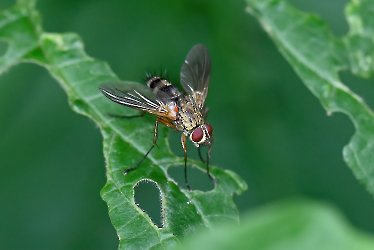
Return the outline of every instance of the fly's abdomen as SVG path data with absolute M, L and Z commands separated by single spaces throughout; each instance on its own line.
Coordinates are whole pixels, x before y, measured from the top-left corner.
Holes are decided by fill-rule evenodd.
M 160 97 L 160 99 L 166 102 L 167 101 L 176 101 L 174 100 L 183 94 L 178 90 L 178 88 L 174 86 L 168 81 L 160 77 L 150 77 L 147 82 L 147 86 L 151 88 L 156 95 Z
M 176 124 L 176 120 L 178 120 L 178 115 L 179 109 L 177 105 L 178 98 L 179 99 L 183 94 L 179 91 L 177 87 L 173 86 L 170 82 L 160 77 L 159 77 L 153 76 L 155 77 L 150 77 L 147 82 L 147 86 L 152 89 L 153 93 L 155 94 L 157 98 L 168 111 L 168 119 L 173 118 L 170 120 L 173 120 L 173 124 L 176 128 L 177 130 L 181 130 L 182 128 Z

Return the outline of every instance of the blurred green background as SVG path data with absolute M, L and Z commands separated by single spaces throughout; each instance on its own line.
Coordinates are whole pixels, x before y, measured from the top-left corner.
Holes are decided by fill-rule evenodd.
M 199 42 L 208 47 L 212 60 L 212 72 L 207 104 L 211 109 L 208 121 L 214 127 L 215 142 L 211 157 L 211 164 L 237 172 L 248 184 L 248 192 L 234 198 L 241 212 L 291 196 L 305 196 L 335 204 L 355 227 L 374 233 L 374 220 L 370 219 L 374 210 L 374 202 L 363 186 L 358 183 L 342 159 L 342 149 L 354 132 L 353 125 L 345 115 L 336 113 L 329 117 L 317 100 L 304 86 L 255 19 L 245 12 L 245 1 L 162 1 L 38 0 L 37 7 L 42 14 L 44 31 L 53 32 L 76 32 L 82 37 L 87 53 L 94 58 L 107 61 L 121 80 L 142 81 L 146 70 L 167 68 L 171 81 L 178 83 L 180 67 L 190 48 Z M 0 77 L 0 249 L 116 249 L 118 242 L 115 231 L 110 223 L 105 202 L 100 198 L 99 191 L 106 183 L 100 131 L 91 120 L 75 113 L 68 106 L 66 94 L 44 68 L 31 64 L 23 64 L 14 67 Z M 318 14 L 326 21 L 336 36 L 341 37 L 349 30 L 344 17 L 344 7 L 348 0 L 315 0 L 301 1 L 292 0 L 293 4 L 301 10 Z M 136 189 L 136 200 L 158 222 L 159 206 L 158 191 L 149 183 Z M 346 84 L 365 99 L 372 108 L 374 104 L 372 81 L 355 78 L 348 72 L 342 72 L 341 77 Z M 189 178 L 193 188 L 206 190 L 213 186 L 205 174 L 191 170 Z M 171 133 L 170 143 L 175 154 L 183 155 L 178 134 Z M 182 168 L 173 168 L 171 172 L 184 188 Z M 1 0 L 0 9 L 8 8 L 15 4 L 14 0 Z M 190 146 L 189 156 L 197 159 L 196 150 Z M 0 41 L 0 54 L 5 52 L 6 44 Z

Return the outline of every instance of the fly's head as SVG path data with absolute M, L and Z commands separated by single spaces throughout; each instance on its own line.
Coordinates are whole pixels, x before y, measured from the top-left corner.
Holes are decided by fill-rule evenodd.
M 189 135 L 190 139 L 196 147 L 200 147 L 200 145 L 205 146 L 211 146 L 212 142 L 213 144 L 212 126 L 208 124 L 202 124 L 195 128 Z

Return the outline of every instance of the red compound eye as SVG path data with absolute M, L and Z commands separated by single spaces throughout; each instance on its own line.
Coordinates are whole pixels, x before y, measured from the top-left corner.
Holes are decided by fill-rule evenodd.
M 208 132 L 211 137 L 212 134 L 212 126 L 208 124 L 205 125 Z
M 204 134 L 202 129 L 200 127 L 196 129 L 195 129 L 193 133 L 192 134 L 192 140 L 195 142 L 200 142 L 202 139 Z

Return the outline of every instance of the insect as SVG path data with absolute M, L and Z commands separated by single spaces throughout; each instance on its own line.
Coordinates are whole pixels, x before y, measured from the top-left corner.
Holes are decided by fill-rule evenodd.
M 115 102 L 131 108 L 157 116 L 155 124 L 153 145 L 139 162 L 133 167 L 125 171 L 124 174 L 135 169 L 149 154 L 156 144 L 158 135 L 158 124 L 159 122 L 177 131 L 182 131 L 181 141 L 184 152 L 185 172 L 185 181 L 188 189 L 191 190 L 187 180 L 187 153 L 186 138 L 189 138 L 195 146 L 199 148 L 199 156 L 204 163 L 200 151 L 201 146 L 208 146 L 206 165 L 207 165 L 207 173 L 210 179 L 216 181 L 209 173 L 209 162 L 213 141 L 212 126 L 205 122 L 209 108 L 203 106 L 208 92 L 208 90 L 211 68 L 211 61 L 207 50 L 204 46 L 199 44 L 192 47 L 185 60 L 181 68 L 180 77 L 180 82 L 186 93 L 180 92 L 178 88 L 174 86 L 167 80 L 157 76 L 149 76 L 146 86 L 140 83 L 118 82 L 110 82 L 100 84 L 99 89 L 106 97 Z

